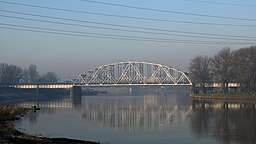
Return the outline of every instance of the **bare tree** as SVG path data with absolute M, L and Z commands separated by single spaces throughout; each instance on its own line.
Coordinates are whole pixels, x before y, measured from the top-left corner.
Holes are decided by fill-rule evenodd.
M 46 74 L 42 74 L 40 77 L 39 81 L 42 82 L 53 83 L 58 81 L 58 77 L 57 77 L 56 73 L 52 72 L 47 72 Z
M 4 84 L 3 83 L 4 79 L 3 81 L 4 75 L 4 63 L 1 63 L 0 66 L 0 84 Z
M 20 83 L 20 81 L 22 77 L 22 69 L 20 67 L 13 65 L 9 65 L 8 69 L 7 70 L 8 80 L 10 84 L 16 84 Z
M 31 83 L 42 82 L 53 83 L 58 81 L 59 80 L 57 75 L 53 72 L 48 72 L 45 74 L 40 75 L 37 69 L 36 65 L 31 64 L 26 70 L 26 68 L 22 70 L 23 69 L 15 65 L 10 65 L 2 63 L 1 65 L 0 63 L 0 84 L 2 85 L 6 85 L 22 83 Z
M 21 81 L 23 82 L 21 83 L 29 83 L 30 82 L 29 73 L 28 75 L 28 71 L 25 67 L 23 70 L 23 76 Z
M 24 72 L 24 77 L 27 79 L 25 81 L 27 82 L 34 83 L 38 82 L 39 78 L 39 72 L 37 70 L 37 66 L 32 64 L 27 68 L 29 69 L 25 69 Z
M 211 72 L 210 69 L 210 65 L 211 59 L 209 57 L 205 56 L 198 56 L 192 59 L 189 67 L 191 80 L 192 80 L 193 85 L 198 84 L 200 84 L 201 90 L 205 95 L 206 92 L 205 83 L 211 82 L 209 81 L 211 80 L 210 77 Z
M 234 67 L 236 79 L 241 85 L 242 89 L 242 91 L 248 92 L 249 94 L 256 93 L 256 46 L 252 46 L 248 48 L 242 48 L 236 51 L 234 51 Z
M 232 70 L 232 54 L 229 47 L 228 49 L 227 47 L 221 50 L 213 57 L 212 62 L 212 68 L 214 80 L 215 82 L 219 82 L 223 84 L 223 90 L 225 94 L 228 92 L 228 83 L 231 81 L 232 77 Z
M 251 76 L 251 83 L 252 89 L 254 93 L 255 96 L 256 94 L 256 46 L 252 46 L 251 48 L 250 46 L 250 59 L 251 59 L 250 63 L 250 67 L 251 71 L 250 70 Z
M 3 85 L 10 84 L 15 84 L 19 83 L 22 77 L 22 69 L 19 67 L 14 65 L 2 64 L 0 68 L 1 70 L 1 84 L 5 84 Z

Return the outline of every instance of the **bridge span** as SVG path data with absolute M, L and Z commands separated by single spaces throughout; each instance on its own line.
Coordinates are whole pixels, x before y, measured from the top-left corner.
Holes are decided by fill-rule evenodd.
M 91 86 L 95 85 L 104 86 L 127 86 L 134 85 L 132 86 L 151 85 L 192 85 L 192 84 L 187 74 L 177 69 L 163 65 L 159 64 L 144 62 L 130 61 L 125 62 L 121 62 L 103 65 L 87 72 L 80 74 L 77 78 L 74 84 L 76 86 Z

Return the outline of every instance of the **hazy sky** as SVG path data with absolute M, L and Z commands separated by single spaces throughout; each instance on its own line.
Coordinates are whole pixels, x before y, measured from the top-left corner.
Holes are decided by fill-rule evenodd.
M 144 61 L 159 63 L 186 71 L 190 61 L 195 55 L 207 55 L 212 56 L 223 47 L 229 46 L 232 50 L 256 44 L 256 1 L 252 0 L 149 0 L 93 0 L 91 1 L 83 0 L 0 0 L 0 62 L 26 67 L 30 64 L 36 64 L 40 72 L 54 71 L 63 79 L 70 77 L 76 77 L 78 74 L 94 68 L 100 65 L 129 60 Z

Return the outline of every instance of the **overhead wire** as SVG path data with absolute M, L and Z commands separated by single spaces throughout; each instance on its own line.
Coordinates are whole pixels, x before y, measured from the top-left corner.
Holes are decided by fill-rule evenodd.
M 240 24 L 222 23 L 204 22 L 186 21 L 175 20 L 167 19 L 148 18 L 144 17 L 140 17 L 132 16 L 122 15 L 110 14 L 94 12 L 86 11 L 82 11 L 67 9 L 58 8 L 50 7 L 41 6 L 37 5 L 27 4 L 22 3 L 10 2 L 2 1 L 0 0 L 0 3 L 4 3 L 9 4 L 22 6 L 38 8 L 52 10 L 62 11 L 76 13 L 85 14 L 94 15 L 103 16 L 119 18 L 132 19 L 140 20 L 153 21 L 161 22 L 178 23 L 188 24 L 205 25 L 220 26 L 224 26 L 241 27 L 255 27 L 255 25 L 244 24 Z
M 4 17 L 18 19 L 33 21 L 49 23 L 65 25 L 73 26 L 84 27 L 93 28 L 109 30 L 120 31 L 130 32 L 141 33 L 153 34 L 162 35 L 167 35 L 183 37 L 203 38 L 206 39 L 210 38 L 213 39 L 218 39 L 235 40 L 251 41 L 255 41 L 255 40 L 256 38 L 256 37 L 252 37 L 255 38 L 255 39 L 235 38 L 218 37 L 206 36 L 189 35 L 175 34 L 159 32 L 152 32 L 146 31 L 132 30 L 116 28 L 112 28 L 96 26 L 84 25 L 71 23 L 61 22 L 52 21 L 48 20 L 44 20 L 29 18 L 20 17 L 16 16 L 2 15 L 0 13 L 0 17 Z M 34 16 L 44 17 L 56 19 L 66 20 L 71 21 L 75 21 L 75 19 L 65 19 L 57 17 L 50 17 L 41 15 L 37 15 L 31 14 Z M 96 23 L 94 22 L 90 22 L 94 24 Z M 79 22 L 81 22 L 80 19 Z M 84 21 L 87 22 L 89 21 Z M 97 24 L 99 24 L 98 22 Z M 100 24 L 102 24 L 101 22 Z M 105 24 L 104 22 L 103 24 Z M 118 26 L 120 26 L 119 24 Z
M 251 44 L 253 43 L 237 42 L 230 42 L 202 41 L 187 40 L 169 39 L 161 38 L 143 37 L 132 36 L 122 35 L 115 35 L 111 34 L 95 33 L 85 32 L 75 31 L 65 30 L 48 28 L 36 27 L 32 26 L 16 25 L 12 24 L 0 23 L 0 25 L 4 25 L 0 27 L 0 28 L 7 29 L 20 30 L 24 31 L 28 31 L 44 33 L 61 34 L 65 35 L 82 36 L 91 37 L 104 38 L 113 39 L 130 40 L 143 41 L 156 42 L 175 43 L 181 43 L 200 44 L 221 44 L 236 45 L 247 44 Z
M 145 31 L 131 30 L 116 28 L 112 28 L 95 26 L 91 26 L 71 23 L 51 21 L 47 20 L 41 20 L 14 16 L 0 15 L 0 16 L 5 17 L 34 21 L 41 22 L 46 22 L 50 23 L 68 25 L 86 27 L 102 29 L 121 31 L 132 32 L 143 33 L 163 35 L 169 35 L 186 37 L 201 38 L 223 39 L 232 40 L 256 41 L 250 38 L 256 38 L 256 37 L 242 36 L 231 35 L 213 34 L 209 33 L 191 32 L 182 31 L 168 30 L 140 27 L 116 24 L 113 24 L 97 22 L 79 20 L 71 19 L 56 17 L 41 15 L 27 13 L 10 11 L 6 10 L 0 10 L 0 11 L 9 13 L 13 13 L 34 16 L 48 18 L 61 20 L 81 22 L 95 24 L 105 25 L 110 26 L 114 26 L 139 29 L 154 31 L 163 31 L 161 32 L 151 32 Z M 46 32 L 41 30 L 47 30 L 51 32 L 49 33 L 60 34 L 65 33 L 65 35 L 89 36 L 94 35 L 93 37 L 104 38 L 118 39 L 129 40 L 144 41 L 167 42 L 183 43 L 186 42 L 200 44 L 228 44 L 226 43 L 233 44 L 246 44 L 243 42 L 229 42 L 207 41 L 186 40 L 172 39 L 159 38 L 139 37 L 119 35 L 115 35 L 98 33 L 88 33 L 72 31 L 61 30 L 55 29 L 51 29 L 36 27 L 17 25 L 10 25 L 4 24 L 10 26 L 14 26 L 17 28 L 3 27 L 0 28 L 7 29 L 13 29 L 25 31 L 42 32 Z M 34 5 L 18 3 L 2 1 L 0 0 L 1 3 L 13 4 L 17 5 L 33 7 L 47 9 L 63 11 L 81 13 L 92 14 L 96 14 L 103 15 L 100 13 L 88 12 L 72 10 L 56 8 Z M 193 36 L 189 35 L 174 34 L 170 34 L 169 32 L 178 33 L 193 34 Z M 243 25 L 245 26 L 254 27 L 256 26 L 250 25 Z M 115 16 L 121 17 L 123 16 L 117 15 L 112 15 Z M 110 16 L 107 14 L 102 14 L 105 16 Z M 199 23 L 197 24 L 208 24 L 206 23 Z M 224 37 L 233 37 L 231 38 L 222 38 Z M 202 36 L 194 36 L 196 35 L 204 35 Z M 128 16 L 128 18 L 134 18 L 129 16 Z M 229 24 L 222 24 L 227 26 Z M 216 37 L 209 37 L 211 36 L 218 36 Z M 214 25 L 216 23 L 210 23 Z M 230 26 L 236 26 L 231 24 Z M 29 29 L 23 29 L 25 28 L 31 28 Z M 167 32 L 169 33 L 161 33 L 163 32 Z M 244 39 L 248 37 L 250 39 Z M 92 1 L 88 0 L 91 2 L 96 2 Z M 0 25 L 4 25 L 3 23 Z M 134 17 L 137 18 L 139 17 Z M 185 21 L 180 21 L 183 22 Z
M 235 6 L 239 6 L 252 7 L 256 7 L 256 4 L 247 4 L 235 3 L 221 2 L 212 1 L 200 0 L 183 0 L 185 1 L 199 3 L 213 4 L 222 5 Z
M 240 38 L 256 38 L 256 37 L 246 36 L 231 35 L 223 34 L 204 33 L 197 32 L 181 31 L 175 30 L 163 29 L 153 28 L 143 27 L 133 26 L 117 24 L 104 23 L 100 22 L 89 21 L 74 19 L 58 17 L 48 16 L 35 14 L 19 12 L 15 12 L 6 10 L 1 10 L 0 8 L 0 11 L 4 12 L 11 13 L 19 14 L 32 16 L 41 17 L 55 19 L 63 20 L 68 21 L 88 23 L 95 24 L 110 26 L 124 27 L 127 28 L 140 29 L 154 31 L 169 32 L 174 33 L 180 33 L 196 35 L 203 35 L 204 37 L 207 36 L 227 37 Z M 34 20 L 35 19 L 28 18 L 24 18 L 11 16 L 1 15 L 3 17 L 10 17 L 14 18 L 30 20 Z M 50 22 L 50 21 L 41 20 L 41 21 Z M 71 25 L 75 25 L 77 24 L 69 24 Z M 76 25 L 78 26 L 82 26 L 83 25 Z M 162 33 L 157 33 L 160 34 Z M 170 35 L 169 33 L 167 34 Z M 211 38 L 213 37 L 208 37 Z M 38 21 L 40 21 L 39 19 Z M 163 32 L 162 34 L 164 34 Z
M 204 14 L 193 13 L 185 12 L 175 11 L 160 9 L 149 8 L 145 7 L 141 7 L 129 5 L 127 5 L 112 3 L 104 2 L 92 0 L 79 0 L 81 1 L 91 3 L 106 5 L 118 7 L 128 8 L 142 10 L 158 12 L 169 13 L 177 14 L 181 15 L 185 15 L 201 17 L 213 18 L 224 19 L 236 20 L 243 21 L 256 21 L 256 19 L 246 18 L 233 17 L 225 16 L 210 15 Z
M 54 34 L 62 35 L 73 36 L 87 37 L 102 38 L 111 39 L 126 40 L 133 40 L 137 41 L 136 39 L 118 38 L 117 36 L 116 38 L 110 37 L 98 36 L 79 34 L 66 33 L 62 32 L 47 31 L 37 30 L 30 29 L 18 28 L 8 27 L 0 26 L 0 28 L 4 29 L 17 30 L 29 32 L 37 32 L 41 33 Z M 138 41 L 142 41 L 144 40 L 140 40 Z

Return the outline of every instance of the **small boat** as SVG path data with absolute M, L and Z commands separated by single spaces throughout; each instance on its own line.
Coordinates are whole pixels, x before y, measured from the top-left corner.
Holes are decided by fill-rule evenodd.
M 37 111 L 35 110 L 39 110 L 41 109 L 35 106 L 31 106 L 31 110 Z

